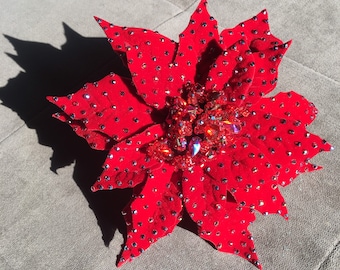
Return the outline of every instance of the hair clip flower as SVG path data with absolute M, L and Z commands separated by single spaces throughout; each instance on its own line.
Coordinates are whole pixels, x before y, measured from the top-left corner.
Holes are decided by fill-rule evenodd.
M 207 1 L 202 0 L 191 17 L 188 27 L 180 34 L 178 43 L 152 30 L 116 26 L 101 19 L 95 18 L 106 34 L 114 50 L 119 52 L 131 73 L 131 79 L 112 74 L 95 83 L 87 84 L 76 93 L 65 97 L 48 97 L 50 101 L 63 110 L 54 116 L 68 123 L 78 135 L 86 139 L 92 148 L 99 150 L 109 150 L 103 172 L 92 187 L 92 191 L 128 188 L 133 188 L 134 196 L 124 211 L 127 227 L 127 238 L 118 266 L 138 256 L 158 239 L 170 233 L 181 219 L 184 208 L 198 227 L 198 233 L 200 237 L 213 243 L 218 250 L 239 255 L 261 268 L 248 227 L 255 219 L 254 210 L 266 215 L 275 213 L 287 218 L 286 205 L 278 186 L 287 186 L 298 174 L 321 168 L 309 162 L 312 157 L 321 151 L 329 151 L 331 146 L 318 136 L 306 131 L 306 127 L 314 120 L 317 110 L 314 105 L 295 92 L 280 93 L 272 97 L 264 96 L 276 87 L 279 63 L 291 42 L 284 43 L 270 33 L 266 10 L 233 28 L 218 33 L 216 20 L 210 16 L 206 8 Z

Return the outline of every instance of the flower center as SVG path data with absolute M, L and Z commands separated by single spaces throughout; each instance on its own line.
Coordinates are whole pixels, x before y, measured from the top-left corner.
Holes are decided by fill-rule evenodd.
M 214 159 L 217 155 L 225 153 L 225 148 L 240 132 L 242 127 L 240 118 L 248 115 L 248 110 L 233 107 L 228 103 L 224 91 L 208 90 L 198 84 L 186 84 L 182 90 L 182 97 L 173 97 L 169 104 L 169 112 L 165 122 L 166 136 L 150 144 L 147 149 L 147 154 L 161 162 L 169 162 L 178 170 L 192 170 L 194 165 L 204 166 L 207 161 Z

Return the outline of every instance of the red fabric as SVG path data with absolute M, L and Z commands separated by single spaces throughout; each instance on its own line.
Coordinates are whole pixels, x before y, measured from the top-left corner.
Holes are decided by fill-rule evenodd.
M 273 97 L 264 96 L 275 88 L 279 63 L 291 42 L 284 43 L 270 33 L 266 10 L 233 28 L 223 30 L 219 35 L 216 21 L 210 16 L 206 8 L 207 2 L 202 0 L 192 16 L 188 26 L 179 36 L 179 44 L 155 32 L 149 30 L 116 26 L 96 17 L 96 19 L 105 32 L 114 50 L 122 53 L 133 79 L 122 78 L 112 73 L 98 82 L 86 85 L 75 94 L 65 97 L 47 97 L 63 110 L 55 116 L 68 123 L 80 137 L 84 137 L 94 149 L 110 151 L 103 166 L 104 170 L 92 187 L 93 191 L 120 188 L 134 188 L 134 196 L 124 212 L 128 230 L 126 243 L 118 266 L 137 256 L 160 238 L 170 233 L 181 219 L 183 206 L 197 224 L 199 236 L 213 243 L 218 250 L 239 255 L 261 268 L 248 227 L 255 219 L 255 210 L 265 215 L 276 213 L 288 218 L 286 206 L 279 187 L 288 185 L 298 174 L 321 168 L 310 163 L 310 159 L 321 151 L 329 151 L 331 146 L 315 134 L 310 133 L 305 129 L 315 118 L 317 111 L 314 105 L 295 92 L 280 93 Z M 155 123 L 151 116 L 152 112 L 163 115 L 168 113 L 165 123 Z M 215 138 L 216 134 L 225 136 L 225 142 Z M 178 143 L 175 149 L 170 148 Z
M 233 100 L 231 103 L 236 106 L 242 106 L 246 99 L 247 96 L 249 100 L 249 90 L 253 87 L 256 71 L 254 56 L 255 55 L 247 53 L 249 50 L 249 46 L 244 42 L 238 41 L 230 47 L 226 49 L 223 53 L 219 55 L 209 72 L 206 84 L 207 89 L 224 89 L 229 97 L 228 100 Z
M 109 149 L 114 141 L 120 141 L 125 138 L 127 138 L 149 125 L 153 123 L 151 116 L 151 108 L 140 102 L 136 97 L 135 89 L 129 79 L 122 78 L 114 74 L 110 74 L 98 82 L 85 84 L 83 88 L 76 93 L 65 97 L 48 97 L 48 100 L 59 106 L 64 111 L 60 114 L 58 113 L 54 116 L 61 119 L 60 120 L 69 122 L 76 132 L 87 140 L 92 148 L 100 150 Z M 96 135 L 96 139 L 92 138 Z
M 173 167 L 165 164 L 162 168 L 155 169 L 149 174 L 144 186 L 143 185 L 136 187 L 134 191 L 136 197 L 131 204 L 127 207 L 123 213 L 127 221 L 127 238 L 120 261 L 117 266 L 123 265 L 126 261 L 138 256 L 152 244 L 162 237 L 171 233 L 177 224 L 181 220 L 182 208 L 182 204 L 180 198 L 178 197 L 179 187 L 177 184 L 177 174 L 173 172 Z
M 254 212 L 251 208 L 242 206 L 235 202 L 228 200 L 228 181 L 220 178 L 217 179 L 213 177 L 203 169 L 198 168 L 192 173 L 184 172 L 182 181 L 183 191 L 183 200 L 190 217 L 197 223 L 200 237 L 213 243 L 218 250 L 236 254 L 247 259 L 254 264 L 259 266 L 258 258 L 254 248 L 254 244 L 251 235 L 247 229 L 248 225 L 255 220 Z
M 108 190 L 118 188 L 129 188 L 134 187 L 144 181 L 148 170 L 152 170 L 153 171 L 161 166 L 158 161 L 148 158 L 145 152 L 145 147 L 151 142 L 164 135 L 164 132 L 160 125 L 154 125 L 143 132 L 127 139 L 117 144 L 111 148 L 103 166 L 104 170 L 101 175 L 97 180 L 98 184 L 93 185 L 92 191 L 103 190 Z

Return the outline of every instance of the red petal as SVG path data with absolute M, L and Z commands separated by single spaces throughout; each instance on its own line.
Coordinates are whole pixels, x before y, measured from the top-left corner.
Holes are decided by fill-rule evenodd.
M 146 155 L 145 150 L 149 143 L 164 135 L 164 132 L 161 125 L 154 125 L 141 133 L 125 140 L 112 147 L 103 166 L 104 170 L 100 177 L 92 188 L 92 191 L 103 190 L 109 190 L 119 188 L 130 188 L 135 186 L 144 181 L 148 170 L 158 167 L 161 165 L 157 160 L 151 159 Z
M 193 173 L 185 172 L 183 176 L 183 191 L 185 206 L 190 216 L 198 225 L 200 237 L 209 241 L 214 244 L 217 249 L 224 252 L 233 253 L 245 258 L 252 263 L 260 268 L 257 255 L 254 250 L 254 246 L 251 235 L 247 229 L 248 225 L 256 219 L 253 213 L 249 208 L 238 207 L 236 203 L 227 200 L 226 184 L 219 183 L 207 174 L 203 172 L 201 168 L 197 167 Z
M 221 32 L 221 38 L 223 42 L 221 46 L 222 46 L 226 49 L 232 45 L 236 42 L 241 39 L 245 39 L 252 51 L 262 51 L 270 48 L 274 46 L 281 45 L 283 42 L 271 34 L 268 21 L 268 14 L 266 10 L 264 10 L 252 18 L 248 20 L 241 23 L 235 27 L 231 29 L 226 29 Z
M 245 118 L 246 125 L 242 130 L 248 135 L 250 142 L 258 148 L 269 160 L 273 167 L 274 166 L 278 176 L 278 183 L 283 186 L 288 185 L 297 175 L 306 171 L 314 170 L 320 167 L 310 165 L 310 159 L 321 151 L 329 151 L 332 147 L 318 136 L 310 133 L 306 130 L 306 126 L 315 118 L 316 110 L 312 104 L 295 93 L 289 93 L 287 94 L 279 94 L 275 97 L 271 98 L 264 98 L 254 107 L 254 111 L 249 117 Z
M 191 218 L 200 226 L 203 221 L 204 217 L 204 221 L 211 224 L 222 219 L 225 213 L 222 211 L 216 211 L 216 209 L 221 207 L 225 205 L 227 197 L 227 184 L 220 181 L 217 181 L 209 175 L 204 172 L 200 167 L 195 167 L 194 171 L 190 173 L 186 171 L 184 172 L 182 182 L 184 201 L 187 210 Z
M 224 89 L 228 96 L 228 98 L 235 106 L 239 106 L 241 102 L 243 102 L 248 93 L 254 78 L 255 68 L 255 64 L 253 55 L 249 53 L 249 46 L 242 40 L 240 40 L 220 55 L 212 66 L 209 73 L 206 84 L 206 89 Z
M 274 116 L 281 119 L 287 119 L 293 121 L 298 121 L 305 125 L 309 125 L 316 117 L 318 111 L 314 104 L 310 102 L 304 97 L 293 91 L 288 92 L 279 92 L 276 96 L 268 98 L 263 98 L 257 103 L 250 108 L 255 111 L 260 111 L 264 109 Z
M 151 108 L 141 102 L 134 96 L 133 92 L 135 91 L 129 79 L 124 79 L 114 74 L 110 74 L 98 82 L 91 84 L 87 84 L 77 92 L 66 97 L 48 97 L 48 100 L 61 108 L 64 113 L 68 115 L 69 119 L 63 115 L 62 120 L 70 121 L 70 125 L 74 127 L 77 126 L 84 130 L 79 130 L 78 134 L 85 138 L 91 145 L 94 149 L 104 149 L 102 139 L 96 140 L 90 136 L 97 134 L 102 134 L 107 139 L 112 139 L 119 141 L 132 135 L 144 127 L 153 123 L 151 116 Z
M 73 120 L 66 114 L 62 112 L 60 113 L 56 113 L 52 116 L 61 121 L 68 123 L 76 134 L 81 137 L 87 140 L 88 144 L 93 148 L 99 150 L 107 150 L 111 148 L 112 146 L 112 142 L 111 138 L 107 135 L 99 131 L 92 130 L 88 130 L 83 122 L 79 120 Z
M 190 19 L 189 23 L 187 27 L 180 35 L 180 40 L 188 38 L 192 41 L 193 50 L 198 55 L 202 54 L 206 49 L 210 41 L 218 39 L 218 35 L 217 22 L 209 13 L 207 9 L 207 0 L 201 0 L 198 6 L 192 15 Z
M 254 104 L 255 103 L 266 94 L 272 91 L 276 86 L 277 81 L 278 77 L 278 68 L 283 56 L 287 50 L 291 43 L 291 41 L 287 42 L 287 43 L 264 50 L 259 52 L 254 52 L 253 55 L 255 63 L 255 72 L 253 81 L 246 98 L 246 102 L 250 104 Z
M 213 243 L 218 250 L 223 252 L 230 253 L 234 254 L 246 259 L 260 269 L 263 269 L 259 261 L 256 253 L 252 235 L 251 234 L 248 229 L 248 227 L 255 219 L 254 213 L 247 208 L 242 208 L 238 207 L 235 203 L 231 202 L 227 202 L 225 208 L 226 215 L 225 215 L 224 219 L 220 220 L 220 224 L 214 234 L 213 233 L 209 234 L 207 229 L 204 224 L 200 230 L 200 234 L 201 238 L 205 239 Z
M 213 177 L 216 181 L 215 186 L 221 187 L 222 185 L 227 186 L 228 191 L 233 195 L 240 207 L 247 207 L 257 210 L 263 214 L 271 214 L 276 213 L 281 215 L 286 218 L 287 212 L 284 199 L 280 193 L 275 169 L 271 165 L 270 160 L 258 149 L 254 146 L 250 144 L 248 138 L 241 138 L 232 144 L 225 154 L 221 155 L 215 160 L 206 164 L 206 173 Z
M 162 237 L 171 233 L 181 219 L 182 205 L 178 194 L 179 192 L 177 185 L 177 173 L 173 174 L 173 167 L 164 163 L 162 168 L 152 171 L 144 187 L 142 187 L 140 192 L 135 191 L 137 197 L 126 210 L 126 214 L 125 218 L 127 223 L 127 239 L 118 266 L 120 266 L 126 262 L 138 256 L 152 244 Z
M 187 81 L 191 81 L 193 83 L 195 81 L 204 84 L 210 66 L 222 50 L 218 44 L 219 37 L 218 35 L 217 22 L 207 11 L 207 0 L 202 0 L 192 15 L 188 26 L 179 36 L 179 46 L 175 61 L 179 66 L 186 70 L 185 75 Z
M 149 30 L 138 28 L 131 28 L 115 26 L 101 19 L 96 19 L 104 30 L 114 50 L 121 51 L 126 53 L 128 67 L 130 71 L 139 95 L 144 99 L 146 103 L 153 107 L 161 109 L 165 106 L 166 97 L 179 95 L 178 90 L 183 86 L 183 79 L 177 67 L 172 64 L 177 47 L 175 42 L 156 32 Z
M 150 47 L 141 50 L 140 48 L 131 47 L 127 53 L 127 59 L 129 68 L 131 72 L 133 81 L 137 89 L 138 94 L 144 99 L 146 103 L 158 109 L 162 109 L 166 105 L 166 101 L 168 97 L 178 96 L 180 93 L 179 91 L 185 82 L 185 77 L 186 71 L 179 68 L 179 66 L 169 62 L 173 61 L 173 52 L 170 52 L 163 44 L 162 39 L 152 40 Z
M 156 51 L 160 49 L 156 47 L 159 43 L 163 45 L 161 46 L 170 52 L 169 59 L 172 60 L 176 47 L 176 43 L 173 41 L 155 31 L 140 28 L 116 26 L 100 18 L 95 17 L 96 20 L 101 27 L 104 31 L 114 51 L 122 52 L 126 52 L 132 47 L 138 46 L 141 52 L 148 51 L 152 49 Z M 157 45 L 153 43 L 153 41 L 157 43 Z
M 272 35 L 270 31 L 268 22 L 267 11 L 265 9 L 253 18 L 241 23 L 233 29 L 225 29 L 221 34 L 221 46 L 226 50 L 233 47 L 235 43 L 241 40 L 249 46 L 250 50 L 253 54 L 253 61 L 252 65 L 255 65 L 255 73 L 250 88 L 248 85 L 247 88 L 248 92 L 242 95 L 232 97 L 235 99 L 244 98 L 244 95 L 247 103 L 252 104 L 257 102 L 259 98 L 273 90 L 276 85 L 278 73 L 278 67 L 284 54 L 288 48 L 291 42 L 283 44 L 281 40 Z

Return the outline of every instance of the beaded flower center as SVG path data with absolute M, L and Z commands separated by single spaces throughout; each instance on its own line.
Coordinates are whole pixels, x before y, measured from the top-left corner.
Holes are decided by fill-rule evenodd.
M 178 170 L 192 170 L 194 165 L 204 166 L 207 161 L 214 159 L 216 155 L 223 154 L 227 145 L 234 140 L 236 136 L 240 133 L 242 127 L 241 118 L 248 116 L 248 111 L 244 109 L 236 108 L 230 105 L 224 91 L 219 91 L 208 89 L 198 84 L 188 84 L 183 87 L 181 96 L 175 97 L 168 103 L 169 112 L 165 123 L 166 135 L 148 146 L 147 151 L 148 155 L 156 159 L 161 162 L 169 162 Z

